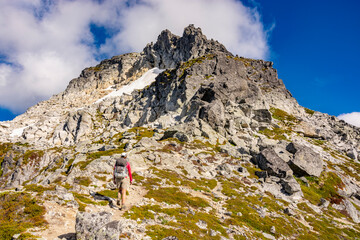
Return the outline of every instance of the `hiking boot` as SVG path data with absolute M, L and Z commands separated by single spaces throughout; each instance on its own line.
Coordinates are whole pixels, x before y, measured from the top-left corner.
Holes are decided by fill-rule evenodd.
M 121 206 L 121 203 L 119 199 L 118 199 L 116 204 L 119 206 Z

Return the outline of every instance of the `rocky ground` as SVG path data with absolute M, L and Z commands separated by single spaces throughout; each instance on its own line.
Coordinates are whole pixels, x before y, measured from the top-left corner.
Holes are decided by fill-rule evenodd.
M 190 25 L 181 38 L 163 30 L 155 44 L 149 44 L 142 53 L 124 54 L 102 62 L 97 66 L 85 69 L 78 78 L 72 80 L 65 91 L 31 108 L 24 114 L 9 122 L 0 123 L 1 200 L 0 207 L 0 234 L 3 239 L 39 238 L 48 239 L 284 239 L 356 239 L 360 234 L 360 156 L 360 129 L 331 116 L 301 107 L 286 88 L 270 62 L 233 56 L 223 45 L 202 35 L 201 30 Z M 111 181 L 114 157 L 123 152 L 128 153 L 135 181 L 128 191 L 129 208 L 124 211 L 115 206 L 116 191 Z M 152 68 L 163 69 L 151 85 L 128 94 L 112 97 L 104 96 L 132 82 Z

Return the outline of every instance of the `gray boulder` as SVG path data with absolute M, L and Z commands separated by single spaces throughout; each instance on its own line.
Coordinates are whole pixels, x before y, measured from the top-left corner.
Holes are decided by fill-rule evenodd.
M 294 143 L 290 143 L 286 148 L 288 152 L 292 153 L 293 155 L 293 159 L 291 159 L 288 163 L 290 167 L 293 171 L 295 175 L 300 176 L 314 176 L 319 177 L 321 173 L 323 170 L 323 161 L 318 153 L 314 152 L 311 148 L 301 145 Z
M 76 239 L 89 239 L 100 240 L 119 239 L 119 221 L 110 221 L 111 216 L 112 214 L 108 212 L 91 213 L 83 212 L 78 212 L 76 216 L 76 223 L 75 227 L 76 233 Z
M 44 193 L 44 197 L 49 196 L 56 196 L 58 199 L 68 201 L 73 201 L 74 199 L 74 197 L 72 193 L 68 192 L 69 191 L 65 188 L 61 186 L 57 185 L 54 191 L 45 191 Z
M 170 138 L 177 138 L 179 141 L 184 142 L 188 142 L 189 140 L 189 136 L 185 133 L 181 131 L 175 130 L 167 130 L 166 132 L 165 130 L 163 137 L 160 139 L 163 140 Z
M 265 170 L 268 174 L 268 175 L 277 177 L 284 178 L 287 176 L 292 175 L 292 172 L 290 168 L 284 160 L 280 158 L 274 150 L 270 148 L 265 148 L 267 149 L 262 150 L 258 156 L 256 158 L 256 162 L 260 169 Z
M 301 190 L 300 184 L 291 176 L 286 177 L 288 178 L 282 179 L 281 180 L 281 184 L 283 188 L 283 189 L 287 194 L 292 195 L 295 193 L 300 192 Z
M 360 214 L 359 212 L 354 206 L 347 198 L 345 201 L 344 199 L 344 205 L 347 212 L 352 219 L 355 223 L 360 223 Z
M 162 145 L 158 143 L 155 139 L 146 137 L 143 137 L 138 143 L 134 145 L 134 148 L 143 147 L 143 148 L 147 148 L 158 147 Z
M 253 111 L 254 116 L 253 119 L 259 122 L 270 123 L 271 123 L 272 116 L 271 115 L 270 111 L 267 109 L 258 109 Z

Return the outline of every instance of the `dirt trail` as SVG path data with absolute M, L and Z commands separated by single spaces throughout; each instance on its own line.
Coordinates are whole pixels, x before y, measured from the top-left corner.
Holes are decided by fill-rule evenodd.
M 33 234 L 41 237 L 47 240 L 62 239 L 72 240 L 75 239 L 75 227 L 76 215 L 77 209 L 70 208 L 65 206 L 62 206 L 54 202 L 50 201 L 45 201 L 44 206 L 46 207 L 46 211 L 45 218 L 49 224 L 46 230 L 37 232 L 33 232 Z M 127 195 L 127 210 L 141 201 L 143 197 L 146 193 L 146 191 L 143 187 L 134 185 L 130 185 L 129 190 L 128 188 L 129 195 Z M 117 207 L 110 207 L 110 205 L 103 206 L 93 205 L 88 205 L 86 208 L 86 212 L 99 212 L 104 211 L 113 213 L 112 220 L 118 220 L 123 216 L 124 211 L 118 209 Z M 115 201 L 114 204 L 116 206 Z

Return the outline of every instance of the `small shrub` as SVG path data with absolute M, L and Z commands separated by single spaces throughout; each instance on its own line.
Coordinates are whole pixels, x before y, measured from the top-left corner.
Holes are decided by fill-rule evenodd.
M 88 187 L 91 183 L 92 182 L 90 178 L 88 177 L 77 177 L 74 179 L 74 183 Z
M 337 189 L 343 189 L 344 185 L 340 178 L 336 173 L 332 172 L 327 172 L 321 174 L 320 178 L 312 177 L 307 177 L 310 186 L 306 186 L 300 179 L 297 179 L 301 186 L 302 192 L 304 193 L 304 197 L 312 203 L 316 205 L 320 203 L 320 199 L 323 198 L 328 200 L 333 203 L 338 201 L 342 201 L 342 197 L 338 194 Z
M 120 154 L 124 152 L 124 150 L 125 144 L 122 144 L 121 146 L 115 149 L 110 149 L 112 150 L 94 152 L 91 153 L 87 153 L 87 161 L 80 162 L 78 163 L 81 169 L 85 169 L 87 165 L 91 163 L 92 161 L 101 157 L 102 156 L 111 156 L 115 154 Z
M 136 127 L 129 129 L 128 132 L 132 132 L 136 134 L 136 135 L 135 139 L 139 141 L 140 140 L 144 137 L 148 137 L 149 138 L 153 137 L 154 133 L 153 129 L 142 127 Z
M 28 150 L 28 152 L 27 150 L 23 156 L 23 164 L 26 165 L 30 162 L 35 161 L 41 160 L 39 159 L 42 158 L 44 154 L 44 151 L 40 150 Z
M 178 188 L 173 187 L 171 188 L 160 188 L 156 190 L 151 189 L 148 192 L 145 196 L 145 197 L 150 198 L 154 198 L 156 201 L 161 202 L 165 202 L 169 204 L 179 204 L 180 206 L 187 207 L 185 206 L 196 208 L 205 207 L 209 206 L 209 203 L 205 200 L 201 198 L 197 197 L 194 197 L 190 195 L 180 191 L 179 190 Z
M 305 112 L 310 115 L 313 115 L 315 112 L 316 111 L 306 108 L 305 107 Z
M 297 123 L 298 121 L 296 117 L 280 109 L 274 108 L 270 108 L 270 112 L 272 113 L 272 117 L 284 123 L 287 122 L 293 123 Z
M 101 181 L 106 181 L 107 180 L 106 176 L 103 176 L 95 175 L 95 178 Z
M 44 191 L 53 190 L 55 189 L 55 186 L 51 186 L 45 187 L 41 185 L 34 184 L 24 185 L 25 190 L 31 192 L 35 192 L 39 194 L 37 195 L 41 195 Z
M 104 191 L 99 191 L 98 194 L 102 194 L 101 195 L 116 199 L 117 199 L 118 190 L 102 190 Z
M 258 132 L 261 133 L 268 137 L 269 139 L 280 140 L 288 140 L 286 136 L 284 135 L 287 131 L 284 130 L 280 128 L 276 128 L 270 129 L 267 128 Z
M 41 227 L 46 225 L 47 223 L 44 218 L 45 208 L 37 203 L 37 200 L 27 193 L 15 193 L 10 192 L 6 193 L 0 193 L 0 239 L 12 239 L 13 234 L 22 233 L 27 229 L 35 227 Z M 29 235 L 24 234 L 24 237 Z

